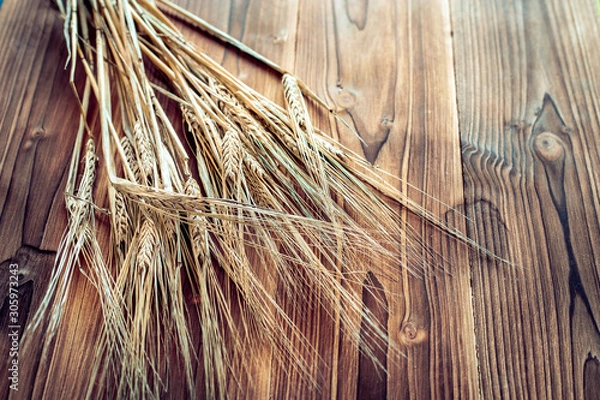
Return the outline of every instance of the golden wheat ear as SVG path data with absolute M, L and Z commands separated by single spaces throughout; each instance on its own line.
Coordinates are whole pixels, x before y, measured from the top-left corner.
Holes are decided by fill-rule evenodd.
M 157 2 L 161 7 L 238 48 L 281 74 L 285 108 L 250 88 L 185 39 L 166 15 L 151 0 L 56 0 L 65 20 L 65 35 L 69 50 L 72 81 L 76 65 L 83 67 L 87 79 L 82 98 L 82 117 L 67 184 L 68 228 L 62 240 L 49 290 L 30 328 L 39 328 L 46 312 L 51 336 L 60 322 L 72 275 L 82 259 L 88 267 L 82 269 L 98 290 L 103 312 L 102 333 L 97 343 L 88 397 L 160 398 L 173 386 L 168 377 L 175 368 L 182 371 L 191 398 L 196 390 L 196 363 L 203 367 L 204 390 L 210 398 L 225 398 L 241 372 L 248 371 L 259 348 L 267 346 L 276 361 L 291 366 L 306 382 L 315 385 L 316 380 L 299 354 L 313 354 L 317 351 L 287 310 L 303 315 L 319 306 L 341 325 L 348 339 L 376 362 L 380 346 L 400 355 L 401 349 L 389 339 L 377 320 L 362 304 L 362 291 L 376 291 L 360 260 L 367 258 L 381 266 L 382 277 L 395 280 L 402 267 L 418 276 L 438 268 L 441 260 L 401 218 L 400 210 L 408 210 L 458 240 L 486 254 L 493 255 L 387 183 L 371 165 L 310 123 L 307 99 L 336 113 L 297 77 L 167 0 Z M 110 247 L 100 249 L 94 212 L 98 208 L 109 209 Z M 107 188 L 107 196 L 92 196 L 94 179 L 103 180 L 98 187 Z M 95 116 L 88 115 L 88 98 L 93 94 L 98 104 Z M 83 137 L 88 131 L 100 145 L 97 150 L 91 138 L 82 153 Z M 96 174 L 96 157 L 102 157 L 102 169 Z M 94 132 L 85 121 L 99 120 Z M 181 110 L 180 115 L 168 114 L 167 107 Z M 107 204 L 95 203 L 105 197 Z

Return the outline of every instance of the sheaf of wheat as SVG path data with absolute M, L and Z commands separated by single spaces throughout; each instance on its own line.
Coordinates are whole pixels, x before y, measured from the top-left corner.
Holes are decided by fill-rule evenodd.
M 59 326 L 72 275 L 80 267 L 97 289 L 102 307 L 102 334 L 97 344 L 87 397 L 159 398 L 169 389 L 168 368 L 182 368 L 190 397 L 195 397 L 195 361 L 204 368 L 204 390 L 209 398 L 227 398 L 227 388 L 252 360 L 252 352 L 259 346 L 269 346 L 275 358 L 313 381 L 296 349 L 313 346 L 286 312 L 285 304 L 296 304 L 298 309 L 323 307 L 339 320 L 346 336 L 358 346 L 363 341 L 356 320 L 363 320 L 363 335 L 388 340 L 378 324 L 362 306 L 360 294 L 350 288 L 363 285 L 365 276 L 356 261 L 366 256 L 385 268 L 381 272 L 394 277 L 400 267 L 420 276 L 430 266 L 419 237 L 400 222 L 399 209 L 409 210 L 465 244 L 479 246 L 388 184 L 373 167 L 311 123 L 306 103 L 312 102 L 328 112 L 334 112 L 292 74 L 166 0 L 56 0 L 65 21 L 65 35 L 70 53 L 70 75 L 74 83 L 76 67 L 85 70 L 85 86 L 76 92 L 83 112 L 71 163 L 66 198 L 69 220 L 46 296 L 29 329 L 39 329 L 47 319 L 44 349 L 49 347 Z M 185 39 L 164 11 L 183 19 L 245 51 L 281 75 L 285 106 L 280 106 L 250 88 Z M 109 213 L 112 249 L 105 250 L 98 245 L 97 210 Z M 105 179 L 109 195 L 101 202 L 93 195 L 96 179 Z M 199 321 L 201 348 L 195 347 L 189 328 L 190 318 Z M 193 307 L 187 306 L 184 287 L 192 288 Z M 91 131 L 87 122 L 99 118 L 99 131 Z M 180 115 L 166 113 L 167 104 L 177 105 Z M 373 347 L 361 345 L 361 351 L 373 355 Z M 399 258 L 394 250 L 403 244 L 404 253 Z M 92 113 L 89 105 L 92 98 L 98 105 Z M 176 362 L 168 355 L 178 353 Z

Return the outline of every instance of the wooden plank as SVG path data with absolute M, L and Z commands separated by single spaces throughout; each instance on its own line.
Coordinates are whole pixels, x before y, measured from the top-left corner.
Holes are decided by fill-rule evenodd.
M 296 71 L 321 95 L 335 105 L 366 142 L 364 146 L 339 123 L 337 133 L 341 141 L 387 171 L 455 206 L 462 202 L 462 190 L 452 52 L 448 3 L 442 0 L 428 5 L 423 2 L 337 2 L 332 5 L 304 3 L 298 30 L 297 60 Z M 474 397 L 477 392 L 477 369 L 469 278 L 464 249 L 450 255 L 447 266 L 455 276 L 439 274 L 422 281 L 400 273 L 397 281 L 382 280 L 383 286 L 399 295 L 388 297 L 390 310 L 387 319 L 388 332 L 396 344 L 407 354 L 406 359 L 390 352 L 388 361 L 389 375 L 382 389 L 373 388 L 377 394 L 385 393 L 390 398 L 461 396 Z M 352 398 L 363 395 L 367 379 L 361 375 L 361 361 L 347 343 L 341 342 L 337 389 L 331 393 L 340 398 Z M 441 215 L 447 210 L 437 202 L 429 201 L 417 191 L 410 193 Z M 426 227 L 418 232 L 434 236 L 430 244 L 440 252 L 442 238 Z M 456 243 L 445 249 L 449 254 L 456 250 Z M 371 265 L 371 269 L 377 277 L 379 267 Z M 363 398 L 374 398 L 375 392 Z M 327 40 L 314 40 L 315 35 Z
M 480 379 L 483 397 L 536 398 L 598 398 L 592 383 L 600 378 L 597 367 L 600 350 L 599 314 L 600 310 L 599 258 L 600 252 L 598 183 L 600 115 L 598 104 L 600 87 L 600 52 L 597 45 L 599 26 L 597 1 L 474 2 L 459 0 L 452 4 L 459 110 L 465 180 L 465 196 L 468 213 L 474 221 L 470 229 L 476 239 L 497 253 L 519 264 L 517 268 L 481 260 L 473 268 L 473 285 L 477 334 L 480 352 Z
M 56 249 L 65 223 L 64 200 L 64 175 L 76 131 L 72 122 L 78 119 L 77 104 L 69 88 L 68 79 L 63 68 L 66 55 L 60 18 L 49 2 L 36 0 L 32 4 L 10 1 L 3 4 L 0 10 L 0 29 L 2 52 L 0 83 L 4 94 L 0 100 L 0 139 L 2 152 L 0 158 L 0 210 L 0 227 L 3 293 L 1 350 L 3 355 L 0 378 L 7 383 L 8 365 L 15 357 L 9 357 L 8 322 L 8 280 L 7 267 L 12 263 L 18 265 L 19 281 L 19 338 L 22 338 L 23 328 L 39 305 L 48 282 Z M 19 348 L 19 392 L 11 391 L 8 384 L 0 386 L 0 396 L 14 398 L 40 397 L 35 394 L 48 383 L 48 371 L 40 361 L 41 354 L 34 347 L 29 350 Z M 89 327 L 89 319 L 83 318 L 84 324 L 78 331 L 77 339 L 64 355 L 78 360 L 63 364 L 63 371 L 70 379 L 62 379 L 49 387 L 75 386 L 87 372 L 85 357 L 81 357 L 82 349 L 90 347 L 86 340 L 86 333 L 94 333 L 94 326 Z M 43 331 L 31 338 L 34 343 L 41 341 Z M 87 282 L 79 286 L 94 296 Z M 72 302 L 69 308 L 78 308 L 80 303 Z M 94 299 L 85 303 L 93 306 Z

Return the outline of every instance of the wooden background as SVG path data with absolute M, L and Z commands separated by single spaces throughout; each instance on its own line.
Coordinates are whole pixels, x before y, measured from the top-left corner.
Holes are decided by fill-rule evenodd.
M 182 5 L 298 75 L 354 125 L 368 145 L 363 147 L 348 131 L 317 112 L 314 122 L 375 164 L 441 200 L 471 218 L 467 224 L 450 209 L 404 186 L 416 200 L 459 226 L 482 245 L 519 265 L 514 267 L 483 259 L 425 226 L 419 229 L 425 239 L 447 257 L 451 273 L 416 279 L 399 270 L 395 283 L 380 281 L 396 295 L 386 297 L 389 309 L 377 311 L 393 340 L 400 344 L 407 357 L 390 359 L 382 353 L 389 374 L 378 374 L 319 314 L 300 322 L 321 353 L 311 366 L 321 390 L 311 389 L 267 359 L 252 373 L 253 381 L 229 388 L 233 398 L 337 398 L 341 399 L 476 398 L 599 399 L 600 391 L 600 11 L 596 0 L 485 0 L 333 0 L 232 0 L 178 1 Z M 65 222 L 63 194 L 68 161 L 76 131 L 78 112 L 65 69 L 66 52 L 59 15 L 49 0 L 6 0 L 0 9 L 0 306 L 0 398 L 80 398 L 88 372 L 99 321 L 97 298 L 92 287 L 79 275 L 63 326 L 53 353 L 44 361 L 35 350 L 20 352 L 19 392 L 9 391 L 8 288 L 10 263 L 19 264 L 20 326 L 24 326 L 44 292 Z M 230 48 L 187 30 L 200 47 L 250 85 L 275 100 L 283 100 L 276 77 Z M 174 379 L 165 398 L 182 398 L 184 387 Z M 377 278 L 377 266 L 367 266 Z

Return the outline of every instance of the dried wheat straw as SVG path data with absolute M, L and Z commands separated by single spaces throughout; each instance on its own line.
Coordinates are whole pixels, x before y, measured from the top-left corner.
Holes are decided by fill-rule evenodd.
M 273 358 L 313 386 L 317 383 L 300 354 L 316 354 L 316 350 L 292 320 L 285 307 L 305 311 L 322 306 L 339 324 L 349 340 L 377 363 L 369 338 L 377 345 L 390 340 L 375 319 L 362 305 L 360 289 L 367 275 L 356 261 L 368 257 L 381 267 L 381 275 L 390 278 L 398 274 L 398 264 L 419 276 L 440 264 L 441 257 L 422 243 L 419 234 L 402 222 L 397 208 L 407 209 L 460 241 L 480 249 L 473 241 L 381 179 L 379 171 L 312 125 L 304 96 L 334 112 L 295 76 L 166 0 L 157 2 L 250 54 L 281 74 L 285 109 L 245 85 L 208 56 L 189 44 L 152 0 L 56 0 L 65 19 L 65 35 L 71 59 L 71 79 L 77 62 L 84 67 L 86 82 L 82 97 L 82 116 L 70 166 L 66 200 L 70 223 L 61 243 L 49 289 L 31 328 L 40 327 L 45 310 L 49 310 L 47 350 L 60 322 L 73 272 L 82 258 L 89 266 L 82 270 L 98 290 L 102 306 L 102 334 L 98 340 L 87 397 L 162 398 L 170 389 L 169 370 L 183 369 L 189 397 L 196 396 L 194 365 L 201 351 L 205 393 L 212 398 L 226 398 L 229 385 L 239 383 L 237 376 L 248 372 L 263 345 L 272 350 Z M 96 150 L 92 138 L 83 146 L 88 119 L 88 99 L 93 93 L 98 101 L 99 133 L 104 169 L 100 177 L 106 179 L 114 253 L 103 254 L 97 240 L 93 183 L 96 178 Z M 179 133 L 166 111 L 168 104 L 179 106 L 185 130 Z M 199 320 L 202 349 L 193 348 L 189 319 Z M 183 287 L 189 287 L 195 300 L 186 305 Z M 398 344 L 391 341 L 388 350 L 400 355 Z M 155 68 L 165 78 L 160 82 L 150 70 Z M 96 32 L 93 44 L 87 32 Z M 395 249 L 404 249 L 399 257 Z

